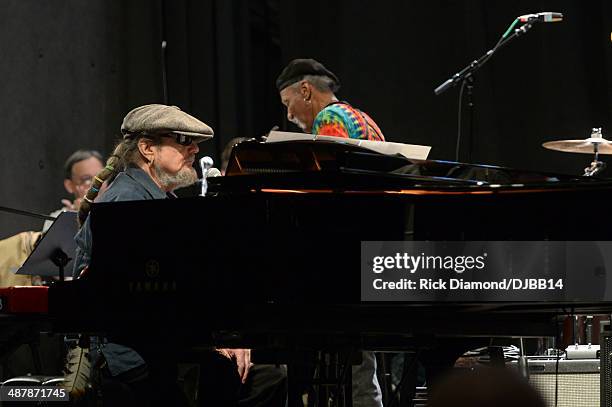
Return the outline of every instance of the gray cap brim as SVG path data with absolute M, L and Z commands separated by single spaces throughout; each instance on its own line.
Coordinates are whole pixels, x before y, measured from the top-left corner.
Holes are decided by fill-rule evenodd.
M 121 127 L 121 131 L 125 138 L 137 135 L 146 135 L 151 136 L 172 133 L 180 134 L 202 139 L 201 141 L 213 138 L 214 134 L 213 129 L 198 119 L 182 111 L 178 107 L 156 104 L 151 104 L 138 107 L 129 112 L 125 117 Z

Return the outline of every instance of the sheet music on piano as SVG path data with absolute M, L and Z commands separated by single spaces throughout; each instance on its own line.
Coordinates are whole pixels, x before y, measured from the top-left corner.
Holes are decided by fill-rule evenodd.
M 270 143 L 292 141 L 322 141 L 355 145 L 381 154 L 390 155 L 394 155 L 398 154 L 408 159 L 421 160 L 426 160 L 431 149 L 431 146 L 416 145 L 392 142 L 386 142 L 366 140 L 344 138 L 332 136 L 319 135 L 315 135 L 304 133 L 300 133 L 276 131 L 271 131 L 265 143 Z

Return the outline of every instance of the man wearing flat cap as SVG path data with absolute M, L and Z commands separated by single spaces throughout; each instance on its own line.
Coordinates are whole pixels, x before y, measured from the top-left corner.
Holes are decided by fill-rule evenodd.
M 340 81 L 334 74 L 317 61 L 313 59 L 293 59 L 283 70 L 277 79 L 276 84 L 283 104 L 287 109 L 287 118 L 305 132 L 314 134 L 367 140 L 384 141 L 383 133 L 371 117 L 364 112 L 352 106 L 347 101 L 339 101 L 335 94 L 340 89 Z
M 300 127 L 304 132 L 320 135 L 378 141 L 384 141 L 383 133 L 371 117 L 364 112 L 352 106 L 347 102 L 338 100 L 335 94 L 339 89 L 340 82 L 336 75 L 314 59 L 293 59 L 283 70 L 275 82 L 280 93 L 281 101 L 287 109 L 287 116 L 288 120 Z M 354 407 L 382 407 L 382 395 L 376 375 L 376 360 L 373 352 L 362 352 L 363 360 L 361 365 L 352 367 L 352 399 Z
M 105 168 L 94 180 L 93 186 L 86 195 L 79 211 L 79 220 L 84 223 L 91 204 L 98 194 L 100 184 L 108 179 L 114 179 L 112 187 L 100 198 L 102 202 L 157 199 L 166 198 L 174 189 L 192 184 L 197 181 L 197 175 L 192 165 L 199 150 L 197 143 L 213 137 L 213 130 L 204 123 L 182 111 L 178 107 L 153 104 L 135 108 L 125 116 L 121 128 L 123 139 L 115 148 L 108 161 Z M 75 264 L 77 274 L 89 261 L 90 243 L 82 235 L 82 239 L 77 238 L 77 242 L 83 253 L 83 264 Z M 80 235 L 84 234 L 89 228 L 82 228 Z
M 96 176 L 80 207 L 79 217 L 82 227 L 76 236 L 77 250 L 74 273 L 75 278 L 90 263 L 92 236 L 88 215 L 91 203 L 95 201 L 103 181 L 112 181 L 107 191 L 98 200 L 104 202 L 162 199 L 173 197 L 172 190 L 197 182 L 197 174 L 192 165 L 199 150 L 198 143 L 213 138 L 213 131 L 209 126 L 175 106 L 152 104 L 135 108 L 125 116 L 121 128 L 123 139 L 115 148 L 102 171 Z M 113 405 L 133 402 L 133 405 L 166 405 L 169 396 L 173 401 L 176 395 L 168 384 L 162 385 L 150 377 L 172 380 L 172 366 L 148 358 L 146 365 L 142 357 L 131 348 L 115 343 L 107 343 L 97 349 L 104 359 L 97 365 L 105 366 L 101 374 L 110 388 L 120 387 L 129 391 L 117 400 L 112 400 Z M 250 351 L 244 349 L 220 350 L 224 356 L 237 359 L 239 379 L 232 374 L 227 380 L 238 389 L 240 378 L 244 383 L 250 367 Z M 215 389 L 212 395 L 218 404 L 229 405 L 237 403 L 237 396 L 233 394 L 215 394 L 222 392 Z M 160 349 L 148 349 L 144 343 L 145 349 L 150 355 L 163 354 Z M 208 394 L 199 394 L 203 399 Z

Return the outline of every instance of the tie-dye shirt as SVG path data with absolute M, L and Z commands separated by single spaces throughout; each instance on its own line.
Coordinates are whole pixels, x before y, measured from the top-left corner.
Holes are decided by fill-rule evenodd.
M 332 136 L 357 139 L 380 141 L 385 140 L 382 132 L 375 122 L 365 113 L 353 107 L 345 102 L 335 102 L 322 109 L 315 118 L 312 129 L 312 134 Z

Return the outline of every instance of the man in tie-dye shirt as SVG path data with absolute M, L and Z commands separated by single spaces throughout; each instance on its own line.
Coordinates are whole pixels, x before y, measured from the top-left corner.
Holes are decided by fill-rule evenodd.
M 338 78 L 321 64 L 313 59 L 295 59 L 288 64 L 279 77 L 276 82 L 281 98 L 282 103 L 286 106 L 288 120 L 299 126 L 304 132 L 315 134 L 367 140 L 384 141 L 383 133 L 371 117 L 364 112 L 343 101 L 339 101 L 335 95 L 340 86 Z
M 340 86 L 338 78 L 321 64 L 313 59 L 297 59 L 290 62 L 281 73 L 276 82 L 277 87 L 280 93 L 282 103 L 287 107 L 287 119 L 299 126 L 305 132 L 315 134 L 367 140 L 384 141 L 384 137 L 381 130 L 368 115 L 345 102 L 339 102 L 335 95 Z M 362 364 L 352 367 L 352 403 L 354 407 L 382 407 L 382 396 L 376 373 L 376 360 L 373 352 L 362 352 Z

